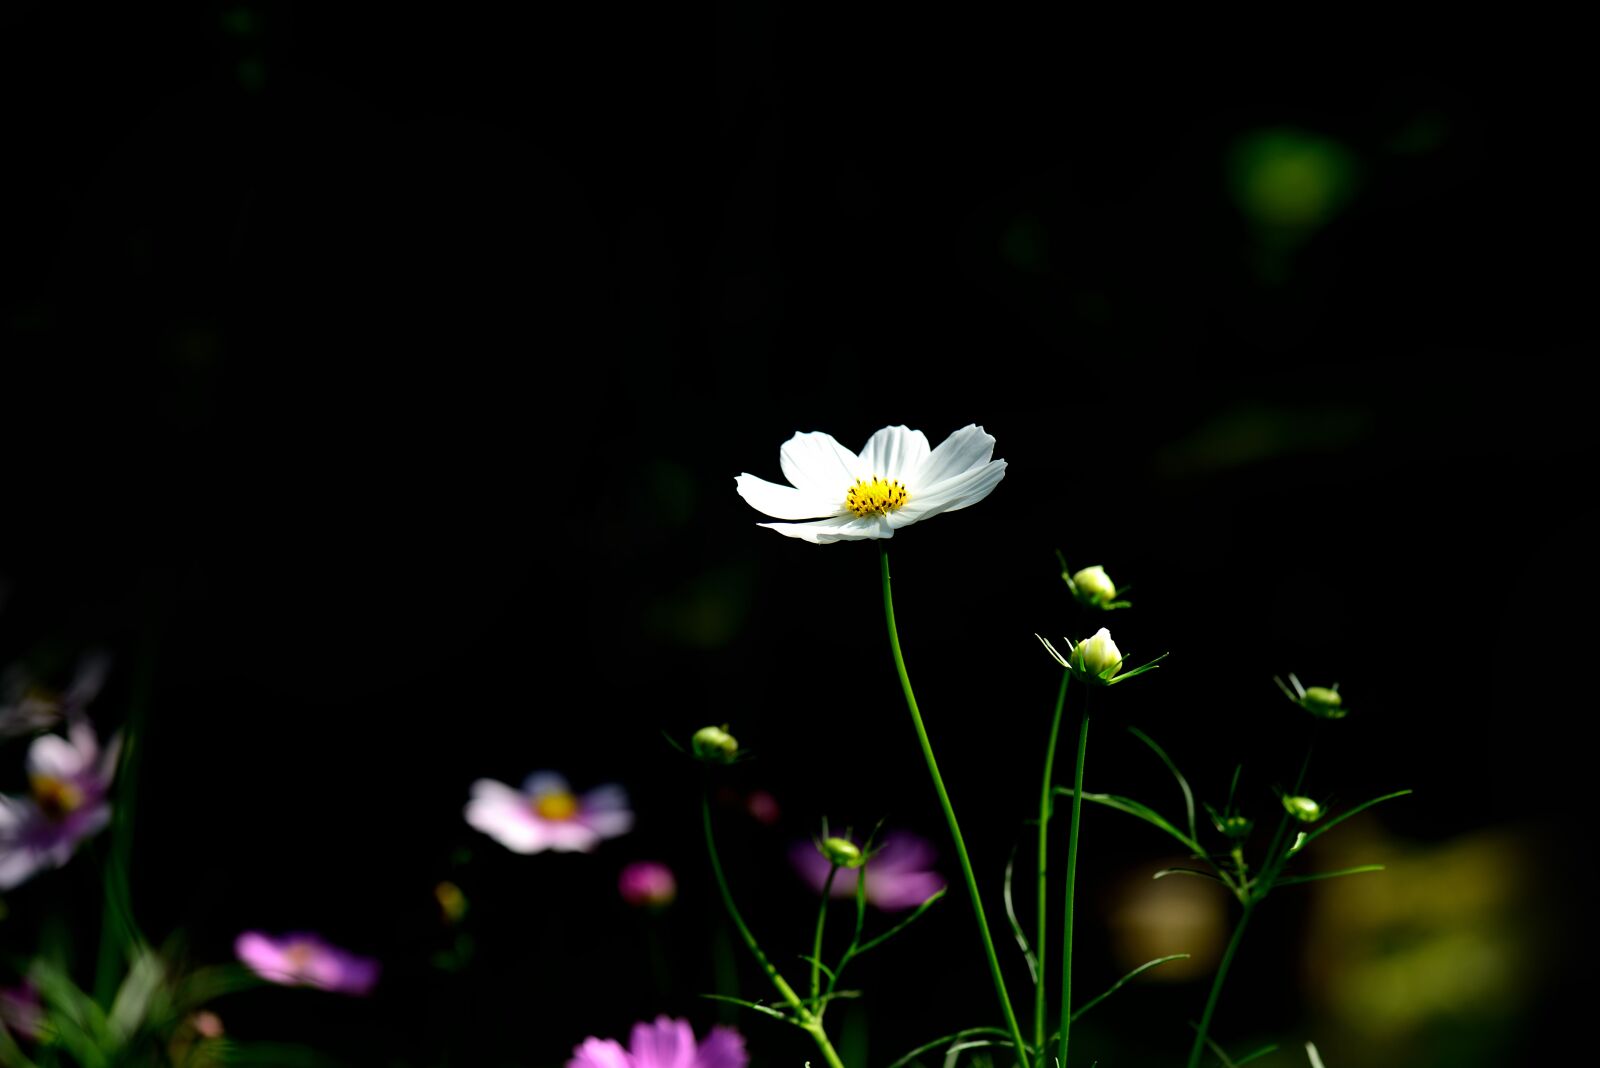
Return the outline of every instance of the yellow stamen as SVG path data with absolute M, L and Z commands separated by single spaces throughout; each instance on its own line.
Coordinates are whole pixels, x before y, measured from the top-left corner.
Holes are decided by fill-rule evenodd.
M 535 814 L 544 819 L 552 821 L 565 821 L 573 819 L 579 812 L 579 801 L 570 793 L 563 791 L 542 794 L 533 801 L 533 809 Z
M 83 791 L 71 783 L 49 776 L 38 775 L 31 778 L 30 785 L 40 809 L 53 818 L 58 818 L 73 812 L 84 803 Z
M 875 475 L 872 479 L 858 479 L 847 492 L 845 507 L 859 518 L 871 515 L 885 515 L 898 510 L 908 502 L 909 494 L 904 484 L 897 480 L 886 480 Z

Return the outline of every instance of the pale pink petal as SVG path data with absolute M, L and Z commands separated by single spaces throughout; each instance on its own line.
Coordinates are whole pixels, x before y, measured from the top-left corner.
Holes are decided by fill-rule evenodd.
M 541 830 L 545 843 L 545 848 L 559 852 L 590 852 L 597 848 L 603 836 L 581 822 L 573 821 L 542 821 Z
M 39 736 L 31 745 L 25 762 L 30 776 L 39 776 L 65 780 L 74 778 L 86 770 L 93 758 L 93 750 L 85 752 L 68 740 L 57 735 L 46 735 Z
M 694 1063 L 694 1068 L 746 1068 L 749 1062 L 743 1037 L 738 1031 L 721 1026 L 715 1026 L 700 1045 Z
M 866 896 L 870 903 L 886 911 L 893 911 L 912 908 L 921 904 L 947 885 L 943 877 L 933 872 L 901 872 L 875 873 L 869 861 L 866 878 Z
M 469 825 L 495 839 L 512 851 L 525 854 L 535 853 L 549 846 L 549 838 L 545 831 L 546 824 L 535 817 L 525 795 L 493 780 L 481 779 L 472 784 L 473 797 L 465 807 L 464 814 Z
M 276 942 L 259 932 L 247 931 L 236 937 L 234 949 L 239 960 L 260 976 L 281 982 L 291 978 L 291 970 L 285 965 L 283 952 Z
M 869 871 L 884 872 L 924 871 L 930 868 L 937 855 L 931 843 L 920 836 L 906 831 L 892 831 L 884 835 L 879 847 L 874 849 L 868 863 Z
M 636 1068 L 693 1068 L 695 1053 L 695 1042 L 691 1028 L 686 1020 L 674 1020 L 663 1014 L 653 1024 L 637 1023 L 631 1033 L 629 1046 Z
M 634 1068 L 634 1062 L 616 1041 L 590 1037 L 574 1049 L 574 1055 L 567 1063 L 566 1068 Z
M 0 842 L 0 891 L 8 891 L 28 880 L 43 866 L 40 857 L 31 849 Z

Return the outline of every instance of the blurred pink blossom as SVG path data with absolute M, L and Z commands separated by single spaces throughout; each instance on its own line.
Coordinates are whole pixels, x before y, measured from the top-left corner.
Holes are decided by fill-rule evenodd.
M 624 789 L 616 785 L 600 786 L 580 796 L 572 793 L 565 778 L 553 772 L 536 772 L 528 777 L 520 791 L 496 780 L 480 779 L 472 784 L 472 797 L 465 809 L 466 822 L 516 853 L 531 854 L 547 850 L 592 852 L 603 839 L 619 836 L 632 829 L 633 818 Z
M 81 718 L 71 724 L 67 736 L 43 735 L 33 740 L 25 762 L 32 794 L 24 796 L 0 795 L 0 892 L 17 886 L 42 869 L 67 864 L 79 843 L 103 829 L 112 819 L 108 796 L 120 750 L 120 739 L 115 735 L 103 751 L 91 725 Z
M 677 889 L 675 877 L 671 869 L 662 863 L 653 861 L 635 861 L 625 866 L 619 876 L 619 893 L 625 902 L 635 907 L 662 907 L 670 904 L 675 900 Z
M 304 986 L 355 995 L 367 995 L 379 980 L 380 964 L 376 959 L 359 956 L 328 944 L 315 934 L 293 933 L 276 938 L 254 930 L 239 934 L 235 944 L 235 952 L 240 961 L 262 978 L 281 985 Z
M 721 1026 L 713 1027 L 703 1042 L 697 1044 L 688 1021 L 661 1015 L 652 1023 L 638 1023 L 632 1029 L 629 1048 L 625 1050 L 614 1040 L 590 1037 L 577 1047 L 565 1068 L 745 1068 L 749 1060 L 742 1037 L 737 1031 Z
M 930 842 L 911 832 L 891 831 L 882 838 L 881 843 L 869 856 L 864 867 L 864 894 L 868 902 L 885 911 L 896 911 L 917 907 L 947 885 L 944 878 L 930 868 L 936 855 Z M 795 843 L 790 852 L 790 859 L 797 872 L 819 894 L 826 883 L 830 862 L 818 852 L 814 842 Z M 854 871 L 841 869 L 834 879 L 831 893 L 833 897 L 854 897 L 858 877 Z

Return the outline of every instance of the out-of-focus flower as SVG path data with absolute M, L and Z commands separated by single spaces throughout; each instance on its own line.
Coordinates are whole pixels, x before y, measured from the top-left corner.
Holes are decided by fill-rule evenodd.
M 749 794 L 746 800 L 747 812 L 762 825 L 770 826 L 775 825 L 781 816 L 781 808 L 776 798 L 769 791 L 757 790 Z
M 637 907 L 660 908 L 671 904 L 676 898 L 677 886 L 673 871 L 663 863 L 652 861 L 635 861 L 625 866 L 619 875 L 618 886 L 620 895 L 627 904 Z
M 472 798 L 465 807 L 466 822 L 516 853 L 531 854 L 546 851 L 591 852 L 604 839 L 619 836 L 631 830 L 634 819 L 624 790 L 619 785 L 602 785 L 580 796 L 573 794 L 564 778 L 556 773 L 546 771 L 530 774 L 520 791 L 495 780 L 481 779 L 472 784 Z
M 1349 711 L 1342 706 L 1342 698 L 1336 684 L 1331 687 L 1304 687 L 1294 673 L 1289 673 L 1287 686 L 1281 678 L 1274 677 L 1274 681 L 1289 700 L 1314 716 L 1325 719 L 1340 719 L 1345 717 Z
M 93 728 L 81 719 L 71 725 L 67 736 L 47 735 L 34 739 L 25 762 L 32 792 L 24 796 L 0 795 L 0 890 L 12 889 L 46 867 L 59 867 L 68 862 L 79 843 L 104 828 L 111 819 L 111 807 L 107 799 L 120 750 L 120 737 L 114 736 L 102 752 Z
M 691 738 L 691 746 L 693 754 L 696 758 L 713 763 L 731 763 L 737 759 L 739 751 L 738 741 L 728 731 L 726 725 L 720 726 L 708 725 L 697 730 Z
M 0 1029 L 18 1037 L 32 1041 L 38 1039 L 44 1016 L 43 1005 L 37 988 L 27 980 L 17 986 L 0 988 Z
M 755 509 L 776 519 L 812 521 L 758 524 L 815 544 L 892 537 L 896 529 L 943 512 L 965 508 L 987 497 L 1004 475 L 1006 461 L 991 459 L 996 440 L 981 427 L 968 424 L 931 449 L 924 433 L 901 426 L 885 427 L 872 435 L 859 457 L 824 432 L 797 433 L 780 448 L 780 468 L 791 486 L 776 485 L 746 473 L 736 477 L 737 492 Z
M 866 860 L 859 846 L 844 837 L 830 836 L 821 840 L 817 845 L 820 854 L 833 866 L 850 869 L 860 868 Z
M 380 971 L 380 962 L 328 944 L 315 934 L 293 933 L 277 938 L 253 930 L 239 935 L 235 943 L 235 952 L 240 961 L 262 978 L 281 985 L 310 987 L 355 995 L 367 995 L 377 983 Z
M 110 657 L 103 653 L 90 653 L 81 659 L 67 688 L 59 692 L 41 683 L 20 665 L 11 667 L 0 680 L 0 740 L 50 729 L 64 718 L 75 723 L 84 716 L 88 706 L 102 689 L 109 670 Z
M 465 917 L 469 907 L 466 896 L 459 886 L 453 882 L 447 880 L 437 883 L 434 889 L 435 900 L 440 910 L 441 919 L 448 925 L 455 925 Z
M 632 1030 L 627 1050 L 614 1040 L 591 1037 L 575 1048 L 566 1068 L 745 1068 L 749 1061 L 742 1036 L 730 1027 L 714 1026 L 702 1042 L 696 1043 L 690 1023 L 662 1015 L 653 1023 L 637 1023 Z
M 883 837 L 881 846 L 869 853 L 864 866 L 864 895 L 868 902 L 885 911 L 905 910 L 920 905 L 946 886 L 944 878 L 930 868 L 935 856 L 931 843 L 917 835 L 904 831 L 890 831 Z M 791 847 L 790 859 L 797 872 L 819 894 L 826 883 L 830 862 L 812 842 L 800 842 Z M 840 876 L 835 878 L 831 893 L 835 897 L 853 897 L 856 891 L 856 877 Z

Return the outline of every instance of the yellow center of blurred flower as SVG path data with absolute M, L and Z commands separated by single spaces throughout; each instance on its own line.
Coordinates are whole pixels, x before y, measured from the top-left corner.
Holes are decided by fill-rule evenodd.
M 886 515 L 903 507 L 910 498 L 904 484 L 897 480 L 887 480 L 875 476 L 871 479 L 858 479 L 847 492 L 845 507 L 859 518 L 871 515 Z
M 541 795 L 533 801 L 533 809 L 535 814 L 544 819 L 552 821 L 566 821 L 575 817 L 580 809 L 576 796 L 564 791 L 559 791 Z
M 303 970 L 312 963 L 315 951 L 311 945 L 303 942 L 297 942 L 289 945 L 284 951 L 284 958 L 287 965 L 296 972 Z
M 83 804 L 84 798 L 81 790 L 72 784 L 50 776 L 34 776 L 31 780 L 31 787 L 38 805 L 45 814 L 53 818 L 59 818 L 73 812 Z

